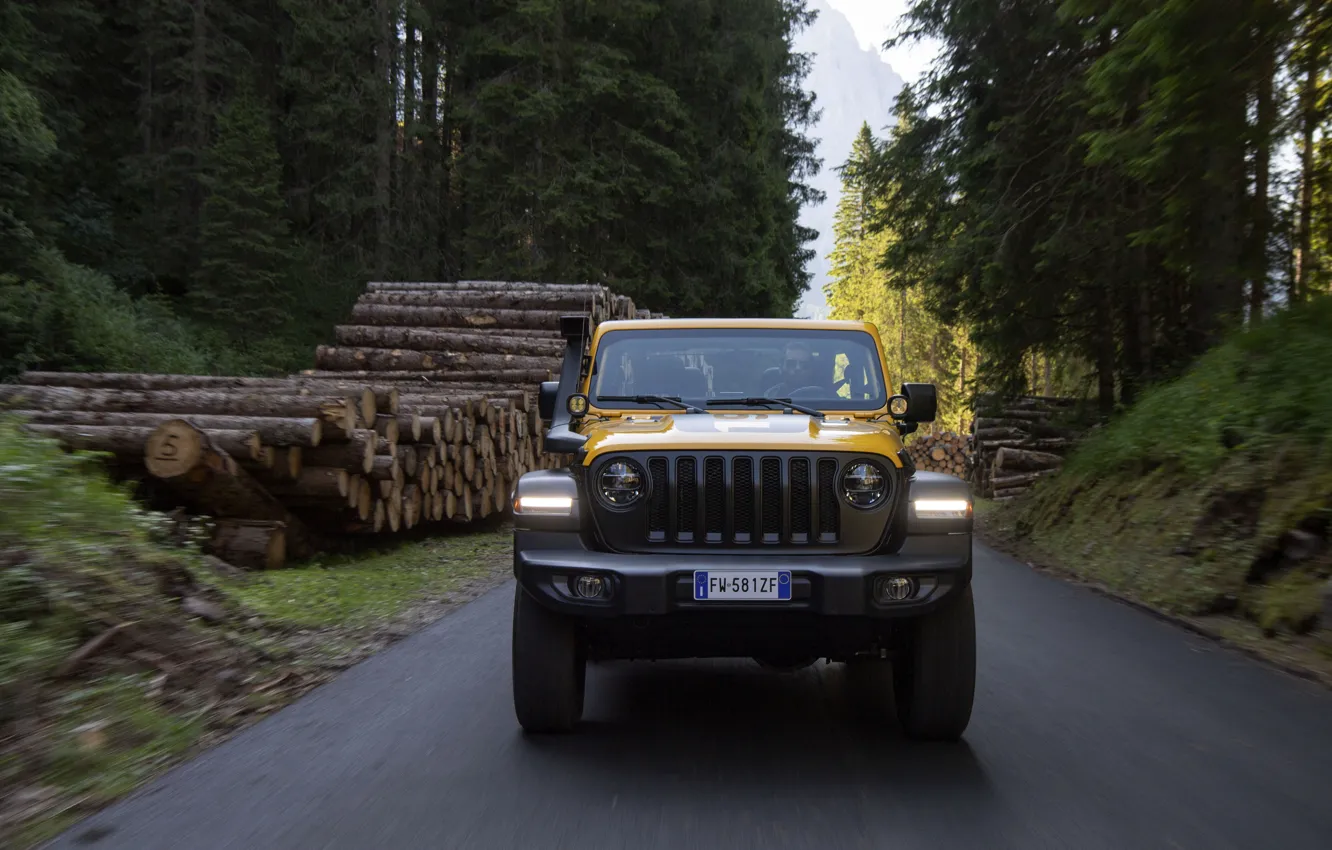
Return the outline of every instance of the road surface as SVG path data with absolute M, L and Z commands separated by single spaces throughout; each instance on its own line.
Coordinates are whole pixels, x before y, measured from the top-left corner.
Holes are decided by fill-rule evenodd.
M 511 710 L 508 662 L 512 583 L 502 586 L 162 779 L 144 792 L 72 828 L 51 846 L 73 850 L 240 850 L 536 848 L 818 848 L 969 848 L 1200 848 L 1332 848 L 1332 695 L 1133 610 L 980 547 L 975 564 L 980 645 L 976 706 L 965 746 L 916 745 L 904 742 L 891 719 L 864 718 L 847 702 L 838 668 L 820 665 L 793 676 L 766 673 L 745 662 L 608 665 L 589 669 L 586 726 L 572 737 L 532 741 L 521 738 Z

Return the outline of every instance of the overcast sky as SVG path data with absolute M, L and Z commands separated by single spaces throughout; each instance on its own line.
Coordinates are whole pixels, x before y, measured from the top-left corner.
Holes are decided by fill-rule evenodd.
M 845 15 L 850 22 L 863 46 L 878 50 L 892 68 L 907 82 L 914 82 L 928 65 L 934 53 L 932 46 L 926 43 L 912 44 L 886 52 L 882 50 L 882 43 L 896 32 L 896 22 L 907 6 L 907 0 L 826 0 L 828 4 Z

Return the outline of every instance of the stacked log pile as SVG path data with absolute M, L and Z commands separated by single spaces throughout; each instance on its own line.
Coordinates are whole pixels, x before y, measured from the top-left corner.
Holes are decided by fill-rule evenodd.
M 467 522 L 506 510 L 514 481 L 526 471 L 562 465 L 569 458 L 543 453 L 536 397 L 537 383 L 557 377 L 563 354 L 559 317 L 584 312 L 596 322 L 654 316 L 601 286 L 465 281 L 444 283 L 371 283 L 353 308 L 350 324 L 335 328 L 334 345 L 317 348 L 314 369 L 290 377 L 256 378 L 176 375 L 28 372 L 16 384 L 0 386 L 0 407 L 23 417 L 29 430 L 58 440 L 67 447 L 108 452 L 127 475 L 160 485 L 179 505 L 214 518 L 213 552 L 237 565 L 272 568 L 311 555 L 342 534 L 398 532 L 426 523 Z
M 907 446 L 907 451 L 918 470 L 949 474 L 965 479 L 970 475 L 971 443 L 972 437 L 951 432 L 921 434 Z
M 1081 435 L 1081 429 L 1066 423 L 1077 407 L 1076 399 L 1037 397 L 1023 397 L 1006 401 L 987 399 L 979 405 L 973 428 L 973 454 L 971 478 L 974 492 L 979 496 L 1004 502 L 1022 495 L 1039 479 L 1056 473 L 1062 466 L 1066 455 Z

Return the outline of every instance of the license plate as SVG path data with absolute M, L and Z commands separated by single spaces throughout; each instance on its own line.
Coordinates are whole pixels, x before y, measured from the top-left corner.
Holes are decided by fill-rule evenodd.
M 730 600 L 790 601 L 791 597 L 791 571 L 714 571 L 694 571 L 694 597 L 695 601 Z

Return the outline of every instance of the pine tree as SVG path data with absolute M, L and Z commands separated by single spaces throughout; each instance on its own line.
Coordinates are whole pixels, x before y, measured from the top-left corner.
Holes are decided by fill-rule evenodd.
M 242 88 L 219 114 L 216 139 L 207 152 L 202 179 L 208 193 L 202 208 L 200 229 L 203 254 L 189 297 L 192 308 L 212 325 L 224 329 L 244 348 L 273 333 L 290 317 L 288 280 L 294 259 L 280 189 L 281 165 L 265 108 L 249 88 Z
M 865 123 L 855 139 L 850 156 L 840 169 L 842 188 L 834 221 L 835 245 L 830 257 L 830 283 L 825 287 L 832 319 L 868 321 L 877 327 L 885 349 L 890 381 L 896 385 L 904 381 L 934 382 L 940 394 L 939 427 L 958 429 L 966 403 L 966 380 L 961 358 L 973 356 L 964 330 L 946 325 L 926 305 L 924 288 L 908 276 L 895 274 L 881 263 L 895 237 L 880 221 L 886 200 L 873 173 L 879 146 Z

